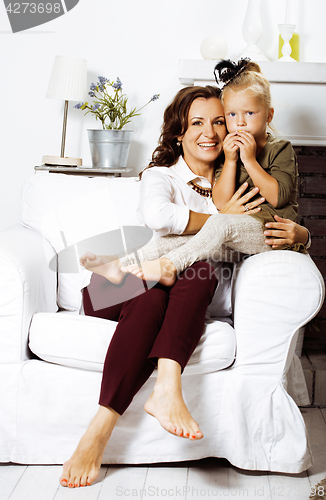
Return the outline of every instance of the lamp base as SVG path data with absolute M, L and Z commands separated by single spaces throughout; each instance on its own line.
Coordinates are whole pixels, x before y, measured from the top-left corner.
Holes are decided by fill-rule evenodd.
M 82 166 L 82 159 L 78 158 L 69 157 L 49 156 L 47 155 L 42 157 L 42 163 L 46 165 L 50 165 L 65 166 L 69 167 L 69 166 L 73 167 L 74 166 Z

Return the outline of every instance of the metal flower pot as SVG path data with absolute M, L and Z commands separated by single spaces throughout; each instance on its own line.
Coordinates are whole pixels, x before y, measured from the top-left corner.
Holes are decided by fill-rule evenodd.
M 88 133 L 92 162 L 92 166 L 98 168 L 110 168 L 115 169 L 126 168 L 133 130 L 106 130 L 100 129 L 98 130 L 88 129 Z

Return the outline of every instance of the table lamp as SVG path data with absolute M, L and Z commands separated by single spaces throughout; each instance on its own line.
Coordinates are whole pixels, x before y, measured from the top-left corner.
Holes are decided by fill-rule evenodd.
M 68 108 L 68 101 L 84 101 L 87 91 L 87 64 L 86 59 L 62 56 L 56 56 L 46 96 L 50 98 L 61 99 L 65 101 L 64 110 L 63 124 L 61 148 L 61 152 L 60 156 L 43 156 L 42 162 L 47 165 L 70 166 L 81 166 L 83 161 L 79 158 L 64 157 Z

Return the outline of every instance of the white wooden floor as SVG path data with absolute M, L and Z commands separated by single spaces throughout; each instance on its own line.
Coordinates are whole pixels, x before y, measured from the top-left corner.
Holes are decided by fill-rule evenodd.
M 74 489 L 62 488 L 58 483 L 62 466 L 42 466 L 0 465 L 0 500 L 60 500 L 64 499 L 99 500 L 155 498 L 174 498 L 182 500 L 192 500 L 210 498 L 261 499 L 308 500 L 314 486 L 326 476 L 326 409 L 309 408 L 301 410 L 308 429 L 315 462 L 314 466 L 306 472 L 298 475 L 291 475 L 245 471 L 233 467 L 226 460 L 212 459 L 176 464 L 144 466 L 103 466 L 98 480 L 90 487 Z

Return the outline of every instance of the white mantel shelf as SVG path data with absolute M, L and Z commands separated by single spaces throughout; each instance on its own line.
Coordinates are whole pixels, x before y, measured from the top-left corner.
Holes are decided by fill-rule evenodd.
M 260 61 L 259 64 L 263 73 L 271 83 L 303 83 L 326 84 L 326 63 L 318 63 L 298 62 L 298 63 L 274 61 Z M 182 59 L 179 64 L 179 81 L 184 85 L 194 85 L 194 82 L 204 82 L 215 81 L 213 71 L 217 61 L 200 59 L 196 60 Z

